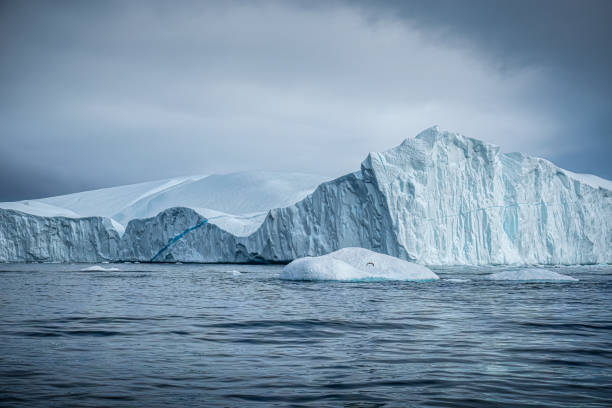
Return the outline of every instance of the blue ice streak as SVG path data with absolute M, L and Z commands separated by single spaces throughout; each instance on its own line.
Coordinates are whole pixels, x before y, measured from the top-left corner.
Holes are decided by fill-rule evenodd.
M 154 262 L 157 257 L 158 257 L 172 246 L 188 233 L 192 232 L 192 231 L 201 227 L 207 223 L 208 219 L 205 218 L 204 220 L 197 224 L 185 230 L 169 240 L 168 244 L 159 250 L 150 260 L 150 262 Z

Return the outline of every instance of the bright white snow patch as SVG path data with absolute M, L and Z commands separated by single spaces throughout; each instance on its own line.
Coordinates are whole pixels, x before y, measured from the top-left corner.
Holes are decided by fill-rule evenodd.
M 595 188 L 603 188 L 612 191 L 612 181 L 610 180 L 604 179 L 595 175 L 582 173 L 576 173 L 566 170 L 565 172 L 571 175 L 570 176 L 578 180 Z
M 287 280 L 335 280 L 344 281 L 377 280 L 427 281 L 440 279 L 437 275 L 424 266 L 405 261 L 400 259 L 361 248 L 344 248 L 326 255 L 315 257 L 307 257 L 294 260 L 283 269 L 280 278 Z
M 119 269 L 115 267 L 112 267 L 106 268 L 102 266 L 96 265 L 90 267 L 82 269 L 81 271 L 87 272 L 102 271 L 119 271 Z
M 0 202 L 0 208 L 15 210 L 30 214 L 48 217 L 60 216 L 74 218 L 97 216 L 110 218 L 114 229 L 122 236 L 129 221 L 133 219 L 153 217 L 163 210 L 174 207 L 184 207 L 192 209 L 209 219 L 209 222 L 237 236 L 247 236 L 254 232 L 264 221 L 269 210 L 289 206 L 303 199 L 329 178 L 323 176 L 297 173 L 253 172 L 241 172 L 222 175 L 200 175 L 188 176 L 94 190 L 40 199 L 15 202 Z
M 512 270 L 499 272 L 488 276 L 488 278 L 492 280 L 515 281 L 534 281 L 557 282 L 579 281 L 578 279 L 545 269 L 523 269 L 519 270 Z
M 0 208 L 19 211 L 29 214 L 46 217 L 61 216 L 59 217 L 77 218 L 81 217 L 76 213 L 68 209 L 59 207 L 34 200 L 25 200 L 27 201 L 7 202 L 0 203 Z

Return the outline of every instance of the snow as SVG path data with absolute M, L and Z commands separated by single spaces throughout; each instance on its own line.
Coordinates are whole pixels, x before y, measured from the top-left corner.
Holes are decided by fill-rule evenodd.
M 612 195 L 604 179 L 571 173 L 546 160 L 517 153 L 501 153 L 499 147 L 433 127 L 387 151 L 370 153 L 361 164 L 360 170 L 330 181 L 320 176 L 260 172 L 172 179 L 18 203 L 2 203 L 0 207 L 19 206 L 21 213 L 0 209 L 0 261 L 94 261 L 113 260 L 169 262 L 289 262 L 297 258 L 319 256 L 347 247 L 359 247 L 425 265 L 510 265 L 603 264 L 612 262 Z M 37 211 L 48 216 L 53 211 L 71 211 L 80 216 L 95 214 L 109 218 L 68 220 L 68 218 L 26 216 Z M 127 226 L 124 234 L 113 220 Z
M 602 188 L 607 190 L 612 191 L 612 181 L 610 180 L 604 179 L 595 175 L 582 173 L 576 173 L 566 170 L 564 171 L 573 178 L 581 182 L 589 185 L 595 188 Z
M 323 256 L 299 258 L 293 261 L 283 269 L 280 278 L 286 280 L 337 280 L 341 281 L 386 280 L 417 281 L 427 281 L 439 279 L 437 275 L 426 267 L 386 255 L 377 253 L 363 248 L 344 248 Z
M 492 280 L 503 281 L 523 281 L 528 282 L 533 281 L 558 282 L 579 281 L 576 278 L 545 269 L 538 269 L 533 268 L 529 269 L 509 270 L 488 275 L 488 278 Z
M 591 186 L 568 176 L 565 171 L 546 160 L 517 153 L 503 154 L 497 146 L 433 127 L 387 151 L 370 153 L 362 163 L 361 170 L 323 184 L 308 197 L 292 206 L 274 210 L 245 245 L 249 252 L 258 254 L 266 259 L 279 261 L 324 254 L 345 246 L 358 246 L 428 265 L 553 264 L 583 264 L 612 262 L 612 196 L 608 190 Z
M 96 216 L 111 218 L 113 226 L 122 236 L 129 220 L 153 217 L 165 209 L 176 207 L 192 208 L 221 228 L 238 236 L 247 236 L 259 227 L 270 209 L 291 205 L 307 196 L 322 182 L 328 179 L 323 176 L 299 173 L 243 172 L 221 175 L 195 175 L 101 189 L 47 198 L 17 202 L 0 203 L 0 208 L 12 209 L 35 215 L 50 217 L 59 216 L 74 218 Z
M 27 200 L 25 201 L 0 203 L 0 208 L 18 211 L 29 214 L 45 217 L 61 217 L 78 218 L 80 215 L 68 209 L 59 207 L 39 201 L 33 200 Z
M 106 268 L 102 266 L 98 265 L 95 265 L 90 267 L 82 269 L 81 271 L 86 272 L 101 271 L 99 272 L 114 271 L 119 271 L 121 270 L 115 267 L 110 267 Z

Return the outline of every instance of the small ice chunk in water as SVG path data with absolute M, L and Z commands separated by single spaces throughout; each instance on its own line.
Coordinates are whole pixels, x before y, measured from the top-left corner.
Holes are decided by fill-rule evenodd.
M 492 280 L 507 281 L 527 281 L 525 282 L 534 281 L 559 282 L 578 281 L 578 279 L 552 271 L 546 269 L 542 269 L 530 268 L 532 269 L 509 270 L 496 273 L 489 275 L 488 278 Z
M 87 272 L 104 271 L 104 272 L 109 271 L 119 271 L 119 269 L 115 267 L 112 267 L 106 268 L 102 266 L 98 265 L 95 265 L 90 267 L 82 269 L 81 271 Z
M 378 253 L 362 248 L 344 248 L 320 257 L 307 257 L 296 259 L 286 266 L 281 273 L 280 278 L 287 280 L 327 280 L 350 281 L 379 280 L 426 281 L 440 279 L 436 274 L 424 266 L 399 259 L 391 256 Z

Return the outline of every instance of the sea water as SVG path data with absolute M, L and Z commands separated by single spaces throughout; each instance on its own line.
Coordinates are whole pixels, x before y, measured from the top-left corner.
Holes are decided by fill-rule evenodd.
M 501 406 L 608 407 L 612 405 L 612 266 L 566 267 L 548 269 L 580 279 L 576 282 L 520 282 L 491 280 L 486 277 L 505 268 L 470 267 L 432 268 L 442 279 L 430 282 L 303 282 L 278 279 L 283 266 L 166 264 L 110 264 L 87 270 L 92 265 L 4 264 L 0 266 L 0 406 L 239 406 L 389 406 L 437 406 L 480 407 Z

